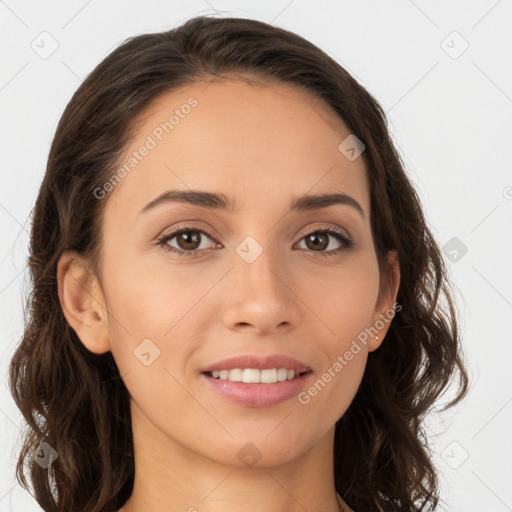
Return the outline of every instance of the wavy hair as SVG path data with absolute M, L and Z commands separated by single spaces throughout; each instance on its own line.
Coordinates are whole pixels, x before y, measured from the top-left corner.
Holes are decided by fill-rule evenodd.
M 102 216 L 107 198 L 99 202 L 93 192 L 113 176 L 125 147 L 135 133 L 138 115 L 158 96 L 183 86 L 228 78 L 249 78 L 290 84 L 326 102 L 365 146 L 364 157 L 370 185 L 371 227 L 381 271 L 388 251 L 397 250 L 402 277 L 396 301 L 401 305 L 379 350 L 369 353 L 366 370 L 356 396 L 335 427 L 334 472 L 336 490 L 357 512 L 434 510 L 440 498 L 438 480 L 422 421 L 457 375 L 458 385 L 454 397 L 442 410 L 457 404 L 467 393 L 469 381 L 461 349 L 453 291 L 440 249 L 425 221 L 420 201 L 388 132 L 385 111 L 364 87 L 322 50 L 296 34 L 256 20 L 199 16 L 172 30 L 130 37 L 109 54 L 86 78 L 66 106 L 53 139 L 45 173 L 33 211 L 28 263 L 32 289 L 27 299 L 25 329 L 10 364 L 10 391 L 27 424 L 16 468 L 17 481 L 28 491 L 27 477 L 33 487 L 35 499 L 46 512 L 116 512 L 132 494 L 135 473 L 129 395 L 110 351 L 101 355 L 89 353 L 65 319 L 59 302 L 56 273 L 58 260 L 64 250 L 72 249 L 90 258 L 95 269 L 100 248 Z M 33 456 L 44 441 L 59 454 L 50 466 L 44 469 Z

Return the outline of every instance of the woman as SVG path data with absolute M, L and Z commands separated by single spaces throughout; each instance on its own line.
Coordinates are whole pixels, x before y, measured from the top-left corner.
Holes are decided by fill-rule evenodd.
M 30 428 L 19 457 L 17 476 L 26 487 L 23 463 L 28 463 L 36 500 L 45 511 L 139 512 L 197 510 L 346 511 L 433 510 L 439 501 L 438 482 L 421 421 L 456 375 L 460 385 L 449 407 L 463 399 L 468 389 L 453 301 L 440 250 L 425 222 L 420 202 L 388 134 L 384 111 L 365 89 L 320 49 L 294 34 L 255 20 L 197 17 L 174 30 L 131 38 L 111 53 L 85 80 L 69 103 L 59 123 L 34 212 L 29 263 L 33 281 L 26 331 L 11 363 L 11 391 Z

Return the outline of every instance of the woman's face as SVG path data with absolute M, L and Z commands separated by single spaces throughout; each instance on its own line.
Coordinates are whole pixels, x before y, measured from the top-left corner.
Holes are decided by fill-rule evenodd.
M 259 465 L 289 462 L 332 433 L 335 422 L 344 414 L 360 385 L 369 351 L 379 347 L 389 322 L 379 331 L 380 342 L 368 335 L 366 344 L 358 340 L 394 304 L 395 294 L 379 293 L 379 271 L 370 225 L 369 188 L 363 158 L 338 147 L 351 133 L 326 105 L 285 84 L 251 85 L 239 80 L 189 86 L 158 98 L 145 112 L 121 164 L 117 181 L 96 193 L 106 203 L 100 270 L 103 291 L 108 309 L 108 332 L 111 350 L 131 396 L 134 428 L 163 444 L 176 445 L 219 462 L 239 466 L 246 464 L 245 455 L 261 457 Z M 202 371 L 220 366 L 218 362 L 237 356 L 263 357 L 280 354 L 302 362 L 310 371 L 295 382 L 250 383 L 215 380 Z M 318 203 L 303 201 L 304 208 L 289 208 L 299 197 L 338 193 L 343 201 Z M 195 191 L 218 195 L 229 204 L 227 208 L 210 199 L 205 207 L 192 198 Z M 283 372 L 245 372 L 245 379 L 283 377 Z M 191 202 L 160 198 L 169 191 L 190 193 Z M 229 368 L 253 368 L 256 363 L 233 363 Z M 285 360 L 268 364 L 275 369 L 289 366 Z M 186 227 L 184 234 L 172 236 L 172 231 Z

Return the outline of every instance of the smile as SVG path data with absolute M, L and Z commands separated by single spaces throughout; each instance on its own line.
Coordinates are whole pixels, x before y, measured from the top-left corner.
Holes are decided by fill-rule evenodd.
M 256 383 L 274 383 L 284 381 L 291 380 L 307 372 L 298 372 L 284 368 L 259 369 L 251 368 L 247 368 L 243 369 L 239 368 L 228 370 L 224 370 L 208 372 L 214 378 L 221 380 L 227 380 L 233 382 Z
M 200 375 L 206 382 L 210 389 L 223 398 L 242 406 L 251 407 L 271 407 L 298 395 L 305 387 L 307 381 L 314 372 L 310 371 L 296 374 L 295 370 L 275 369 L 258 370 L 250 368 L 243 369 L 223 370 L 221 379 L 221 371 L 209 372 L 204 372 Z M 286 379 L 278 380 L 279 374 L 284 378 L 284 371 L 280 370 L 286 370 Z M 235 378 L 241 380 L 231 380 L 231 372 Z M 212 373 L 219 374 L 216 378 Z M 264 380 L 271 380 L 269 383 Z

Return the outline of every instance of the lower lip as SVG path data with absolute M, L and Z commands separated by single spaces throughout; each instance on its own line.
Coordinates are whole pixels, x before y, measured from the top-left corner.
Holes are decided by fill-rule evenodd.
M 312 372 L 311 371 L 291 380 L 263 384 L 259 383 L 253 383 L 233 382 L 226 380 L 216 379 L 203 372 L 201 375 L 216 392 L 238 404 L 250 407 L 269 407 L 287 400 L 297 395 L 304 387 Z

